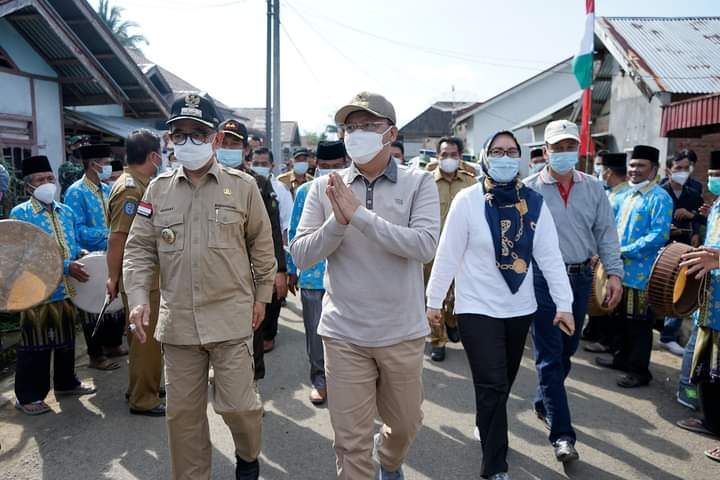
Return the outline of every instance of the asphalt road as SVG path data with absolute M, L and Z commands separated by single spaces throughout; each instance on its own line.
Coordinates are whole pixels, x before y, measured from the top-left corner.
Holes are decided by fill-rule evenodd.
M 608 479 L 699 480 L 720 479 L 720 465 L 705 458 L 702 451 L 719 444 L 720 440 L 685 432 L 674 426 L 674 422 L 691 414 L 674 401 L 680 359 L 667 353 L 654 350 L 651 368 L 656 377 L 650 387 L 627 391 L 615 386 L 613 373 L 593 366 L 591 354 L 578 353 L 567 385 L 576 428 L 581 461 L 565 470 L 554 458 L 545 430 L 531 411 L 531 402 L 535 387 L 535 373 L 529 344 L 509 402 L 510 444 L 509 467 L 514 479 Z M 0 479 L 160 479 L 169 477 L 169 461 L 164 420 L 129 415 L 124 398 L 127 374 L 126 368 L 112 372 L 89 371 L 85 354 L 78 357 L 78 373 L 82 379 L 95 381 L 99 393 L 87 397 L 56 400 L 51 392 L 48 401 L 56 413 L 30 418 L 13 409 L 12 375 L 0 381 Z M 328 411 L 308 403 L 308 376 L 303 327 L 297 302 L 283 310 L 277 348 L 266 357 L 268 373 L 260 387 L 266 406 L 261 477 L 267 480 L 334 479 L 334 457 Z M 411 450 L 406 465 L 407 479 L 478 479 L 481 456 L 479 443 L 473 439 L 474 401 L 469 369 L 460 345 L 450 345 L 447 361 L 438 365 L 426 359 L 424 376 L 426 396 L 424 425 Z M 218 415 L 208 406 L 213 444 L 213 478 L 234 479 L 234 456 L 231 436 Z

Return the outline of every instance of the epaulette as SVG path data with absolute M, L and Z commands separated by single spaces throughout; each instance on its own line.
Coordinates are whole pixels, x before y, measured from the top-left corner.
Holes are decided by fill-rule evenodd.
M 228 168 L 220 165 L 221 170 L 229 174 L 240 178 L 249 183 L 256 184 L 255 178 L 246 173 L 239 170 L 232 168 Z

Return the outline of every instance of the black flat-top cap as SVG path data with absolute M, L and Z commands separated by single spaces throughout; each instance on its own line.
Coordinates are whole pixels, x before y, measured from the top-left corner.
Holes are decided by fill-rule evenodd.
M 322 141 L 318 143 L 316 156 L 318 160 L 334 160 L 346 157 L 346 152 L 343 141 Z
M 600 156 L 603 166 L 616 168 L 620 168 L 627 169 L 627 153 L 606 153 Z
M 709 170 L 720 170 L 720 150 L 716 150 L 718 151 L 712 151 L 710 155 L 710 159 Z
M 640 159 L 647 160 L 654 164 L 659 164 L 659 150 L 655 147 L 644 145 L 638 145 L 634 147 L 632 152 L 631 159 Z
M 248 141 L 248 134 L 246 126 L 242 123 L 234 119 L 229 119 L 220 124 L 219 130 L 223 132 L 234 136 L 244 141 Z
M 107 158 L 112 156 L 111 146 L 104 144 L 97 144 L 95 145 L 86 145 L 78 148 L 75 153 L 76 157 L 86 160 L 89 159 L 94 159 Z
M 193 120 L 212 128 L 217 128 L 219 121 L 219 117 L 214 102 L 209 98 L 195 94 L 190 94 L 174 100 L 171 110 L 171 115 L 166 124 L 170 125 L 173 122 L 184 119 Z
M 27 176 L 35 173 L 39 173 L 52 172 L 52 169 L 49 160 L 46 156 L 40 155 L 38 156 L 32 156 L 27 158 L 22 161 L 22 170 L 23 176 Z
M 543 149 L 541 148 L 534 148 L 536 149 L 532 149 L 530 153 L 530 157 L 531 159 L 533 158 L 542 157 L 543 155 Z
M 112 160 L 111 163 L 112 168 L 112 172 L 123 171 L 123 162 L 120 160 Z

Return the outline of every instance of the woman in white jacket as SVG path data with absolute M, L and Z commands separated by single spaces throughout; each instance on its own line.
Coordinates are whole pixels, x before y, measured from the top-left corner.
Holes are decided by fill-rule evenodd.
M 506 460 L 508 445 L 506 402 L 520 364 L 527 334 L 537 308 L 534 294 L 532 268 L 541 268 L 558 311 L 555 323 L 567 333 L 575 331 L 572 313 L 572 292 L 559 248 L 557 234 L 553 220 L 540 195 L 524 186 L 518 176 L 521 148 L 512 133 L 505 131 L 494 134 L 487 142 L 481 154 L 484 175 L 477 185 L 465 189 L 456 196 L 449 211 L 427 288 L 427 317 L 432 324 L 442 322 L 441 309 L 445 293 L 455 279 L 455 308 L 462 340 L 472 373 L 476 397 L 476 424 L 482 443 L 483 455 L 481 476 L 495 480 L 510 479 Z

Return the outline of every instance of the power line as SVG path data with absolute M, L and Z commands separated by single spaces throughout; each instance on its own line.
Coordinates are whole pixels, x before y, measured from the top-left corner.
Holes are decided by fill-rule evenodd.
M 309 63 L 304 55 L 290 35 L 284 24 L 285 23 L 281 23 L 282 30 L 290 43 L 300 58 L 303 63 L 315 80 L 317 84 L 323 88 L 323 92 L 325 96 L 328 103 L 332 103 L 331 99 L 326 95 L 329 90 L 326 85 L 315 72 Z

